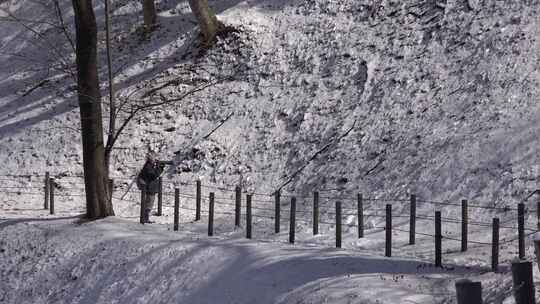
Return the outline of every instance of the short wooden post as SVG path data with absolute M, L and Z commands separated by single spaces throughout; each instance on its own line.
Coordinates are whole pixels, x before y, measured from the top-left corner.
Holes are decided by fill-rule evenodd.
M 295 240 L 295 223 L 296 215 L 295 217 L 296 211 L 296 198 L 294 197 L 291 198 L 290 213 L 290 217 L 289 236 L 289 243 L 294 244 Z
M 317 235 L 319 232 L 318 233 L 319 223 L 319 194 L 316 190 L 314 193 L 313 204 L 313 235 Z
M 235 196 L 236 194 L 235 202 L 236 200 L 235 209 L 235 225 L 236 227 L 240 227 L 241 226 L 240 222 L 241 214 L 241 188 L 240 186 L 236 186 L 235 189 Z
M 109 179 L 108 182 L 109 199 L 112 203 L 112 199 L 114 188 L 114 181 L 113 179 Z
M 385 230 L 386 234 L 385 243 L 385 256 L 387 257 L 391 257 L 391 250 L 392 244 L 391 246 L 392 240 L 392 205 L 387 203 L 386 208 L 386 223 Z
M 540 189 L 538 189 L 534 192 L 536 193 L 537 201 L 537 228 L 540 232 Z
M 174 231 L 178 231 L 179 225 L 179 207 L 180 203 L 179 196 L 179 189 L 177 188 L 175 188 L 174 197 L 174 224 L 173 229 Z
M 442 239 L 441 218 L 441 212 L 436 210 L 435 215 L 435 266 L 437 267 L 441 267 L 442 265 Z
M 140 224 L 144 224 L 144 209 L 145 193 L 144 188 L 142 191 L 141 189 L 140 206 Z
M 50 184 L 50 180 L 49 182 L 50 177 L 50 173 L 48 171 L 45 173 L 44 190 L 44 208 L 45 210 L 49 209 L 49 196 L 50 196 L 49 192 L 50 188 L 49 189 Z
M 497 273 L 499 261 L 499 218 L 493 218 L 492 229 L 492 271 Z
M 158 182 L 158 205 L 157 212 L 156 216 L 162 216 L 162 211 L 163 193 L 163 184 L 162 177 L 159 177 Z
M 359 193 L 358 195 L 357 193 L 357 211 L 358 231 L 358 238 L 360 238 L 364 237 L 364 227 L 363 208 L 363 195 Z
M 538 201 L 537 204 L 537 230 L 540 231 L 540 201 Z
M 195 217 L 195 221 L 197 221 L 201 220 L 201 201 L 202 199 L 201 182 L 202 181 L 198 180 L 196 182 L 196 206 Z
M 455 284 L 456 288 L 457 304 L 483 304 L 482 295 L 482 289 L 481 282 L 474 282 L 467 279 L 460 279 Z
M 214 229 L 213 225 L 214 215 L 214 199 L 215 197 L 213 192 L 212 191 L 209 195 L 209 211 L 208 230 L 208 236 L 213 236 Z
M 461 224 L 461 251 L 463 252 L 467 251 L 468 243 L 468 201 L 466 200 L 462 200 L 461 205 L 461 213 L 462 217 Z
M 520 260 L 513 262 L 511 267 L 512 271 L 513 284 L 513 288 L 516 304 L 535 304 L 535 290 L 533 281 L 532 262 L 524 260 Z
M 519 203 L 518 206 L 518 244 L 519 258 L 522 259 L 525 257 L 525 249 L 524 230 L 524 223 L 525 211 L 525 207 L 523 203 Z
M 342 246 L 342 209 L 341 202 L 337 201 L 335 206 L 336 212 L 336 248 L 341 248 Z
M 409 235 L 409 242 L 410 246 L 415 244 L 415 239 L 416 231 L 415 233 L 416 223 L 416 195 L 410 195 L 410 221 L 409 226 L 410 224 Z
M 52 216 L 55 212 L 54 199 L 54 188 L 55 182 L 54 184 L 54 179 L 50 178 L 49 181 L 50 181 L 49 186 L 50 196 L 49 207 L 50 213 Z
M 275 234 L 280 233 L 280 191 L 276 191 L 275 194 Z
M 251 239 L 252 237 L 252 197 L 251 195 L 247 195 L 246 200 L 246 238 Z

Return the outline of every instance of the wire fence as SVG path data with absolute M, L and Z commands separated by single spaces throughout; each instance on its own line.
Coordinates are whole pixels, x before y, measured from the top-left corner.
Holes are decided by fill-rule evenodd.
M 385 231 L 390 230 L 395 233 L 403 233 L 415 236 L 486 246 L 498 246 L 518 242 L 521 256 L 523 239 L 538 231 L 539 221 L 535 227 L 524 225 L 531 222 L 531 217 L 524 218 L 530 211 L 523 208 L 524 214 L 520 214 L 520 207 L 516 208 L 509 206 L 489 206 L 474 204 L 461 204 L 444 201 L 438 201 L 419 199 L 412 195 L 408 198 L 371 197 L 360 195 L 319 195 L 315 190 L 312 195 L 298 195 L 294 193 L 266 193 L 234 189 L 216 185 L 188 182 L 178 183 L 164 182 L 161 189 L 178 189 L 179 209 L 207 217 L 211 212 L 218 215 L 229 217 L 246 217 L 239 208 L 247 201 L 243 197 L 249 195 L 252 203 L 249 213 L 251 217 L 265 221 L 291 225 L 291 220 L 295 224 L 309 225 L 326 226 L 326 230 L 335 229 L 339 226 L 354 228 L 363 234 L 365 230 Z M 48 191 L 53 192 L 55 197 L 75 199 L 85 197 L 83 175 L 57 175 L 55 179 L 50 179 L 48 187 L 44 180 L 50 175 L 22 174 L 20 175 L 0 175 L 0 193 L 13 203 L 11 196 L 39 196 L 47 200 Z M 497 230 L 519 231 L 517 235 L 491 241 L 471 240 L 463 234 L 463 224 L 476 229 L 476 233 L 487 230 L 491 232 L 494 228 L 493 223 L 469 219 L 467 214 L 460 217 L 450 216 L 465 205 L 467 210 L 492 211 L 496 213 L 518 212 L 518 216 L 497 226 Z M 117 178 L 112 197 L 113 201 L 126 203 L 135 206 L 141 206 L 140 191 L 132 186 L 134 182 L 133 178 Z M 453 231 L 446 230 L 444 235 L 415 230 L 411 223 L 421 221 L 437 225 L 437 220 Z M 174 207 L 176 191 L 162 190 L 159 196 L 159 211 L 164 207 L 169 210 Z M 431 205 L 440 210 L 447 210 L 447 216 L 438 216 L 416 211 L 416 206 Z M 380 206 L 381 203 L 393 203 L 398 207 L 396 211 L 390 213 Z M 211 211 L 209 207 L 210 200 L 208 196 L 210 192 L 214 193 L 214 204 L 219 208 Z M 462 225 L 461 237 L 453 237 L 457 225 Z M 281 216 L 293 212 L 292 201 L 300 200 L 294 206 L 294 216 Z M 399 221 L 388 227 L 388 216 Z M 341 202 L 339 210 L 327 202 Z M 536 210 L 537 220 L 540 219 L 540 201 Z M 530 196 L 519 202 L 521 206 Z M 317 208 L 315 208 L 315 194 L 317 198 Z M 41 182 L 42 186 L 36 186 L 36 182 Z M 512 224 L 515 219 L 519 225 Z M 409 229 L 404 228 L 409 224 Z

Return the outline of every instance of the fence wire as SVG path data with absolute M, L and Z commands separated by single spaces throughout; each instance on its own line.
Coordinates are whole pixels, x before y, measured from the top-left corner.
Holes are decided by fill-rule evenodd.
M 242 196 L 251 195 L 251 213 L 253 218 L 275 221 L 276 195 L 271 193 L 252 192 L 240 189 Z M 411 199 L 362 197 L 361 201 L 366 204 L 361 213 L 365 222 L 372 218 L 384 219 L 387 217 L 385 208 L 377 208 L 369 202 L 393 202 L 400 203 L 403 208 L 390 216 L 399 219 L 410 219 L 411 215 L 401 211 L 411 204 Z M 50 178 L 54 178 L 54 197 L 85 197 L 84 189 L 75 185 L 84 185 L 83 176 L 68 176 L 60 174 Z M 194 212 L 198 212 L 202 215 L 209 215 L 208 209 L 209 197 L 200 195 L 201 209 L 191 207 L 184 201 L 197 199 L 196 190 L 197 183 L 184 182 L 173 184 L 164 182 L 163 186 L 172 186 L 179 189 L 192 188 L 187 191 L 181 191 L 177 194 L 180 200 L 179 209 Z M 290 213 L 290 203 L 287 198 L 304 200 L 303 204 L 297 204 L 296 214 L 301 214 L 299 218 L 294 217 L 297 224 L 313 224 L 314 213 L 313 209 L 305 208 L 305 203 L 314 199 L 314 195 L 299 195 L 292 193 L 280 193 L 281 198 L 279 205 L 282 213 Z M 200 184 L 201 189 L 220 191 L 221 195 L 214 196 L 214 204 L 221 207 L 214 211 L 215 215 L 236 216 L 236 211 L 226 210 L 236 208 L 236 190 L 221 186 Z M 43 185 L 38 186 L 30 185 L 22 185 L 18 186 L 9 184 L 0 186 L 0 193 L 6 195 L 29 196 L 44 196 L 45 182 L 43 179 Z M 319 204 L 318 224 L 336 227 L 336 221 L 329 221 L 330 217 L 336 218 L 338 214 L 331 204 Z M 128 194 L 139 196 L 140 192 L 133 187 L 122 190 L 122 187 L 115 187 L 116 192 L 125 190 L 123 197 L 111 196 L 116 201 L 121 201 L 140 206 L 140 199 L 124 198 Z M 356 217 L 357 221 L 340 224 L 344 226 L 358 228 L 358 215 L 360 211 L 357 207 L 349 207 L 345 204 L 341 209 L 341 217 Z M 335 195 L 337 196 L 319 195 L 319 200 L 350 202 L 359 202 L 359 196 Z M 0 181 L 16 182 L 23 178 L 25 183 L 29 183 L 28 179 L 45 177 L 45 175 L 23 175 L 0 175 Z M 502 207 L 467 204 L 468 209 L 490 210 L 500 212 L 516 211 L 519 209 L 506 206 Z M 416 199 L 418 204 L 429 204 L 439 206 L 462 207 L 462 204 L 440 201 Z M 494 228 L 492 223 L 475 220 L 468 220 L 466 225 L 483 228 Z M 161 196 L 168 199 L 161 207 L 174 208 L 174 204 L 170 203 L 170 198 L 175 196 L 175 192 L 163 191 Z M 462 224 L 463 220 L 459 218 L 449 217 L 441 217 L 441 223 L 454 224 Z M 424 221 L 435 222 L 435 216 L 420 213 L 415 215 L 414 219 Z M 498 246 L 518 241 L 520 236 L 501 238 Z M 411 231 L 401 227 L 405 222 L 391 227 L 392 231 L 411 234 Z M 387 228 L 364 223 L 362 229 L 367 231 L 371 229 L 383 231 Z M 493 243 L 467 239 L 467 243 L 483 246 L 492 246 Z M 537 232 L 537 228 L 524 227 L 525 239 Z M 414 235 L 432 238 L 438 237 L 434 234 L 418 231 L 414 231 Z M 462 238 L 445 235 L 439 235 L 444 240 L 462 242 Z M 122 181 L 124 185 L 134 181 L 134 177 L 128 178 L 116 178 L 115 181 Z M 515 225 L 499 225 L 499 229 L 518 230 Z M 290 217 L 281 215 L 279 223 L 290 223 Z M 240 197 L 241 203 L 245 209 L 246 198 Z

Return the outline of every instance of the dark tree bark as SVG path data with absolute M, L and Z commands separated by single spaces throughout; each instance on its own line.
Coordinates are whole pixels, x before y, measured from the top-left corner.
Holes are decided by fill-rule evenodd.
M 157 19 L 157 15 L 154 0 L 142 0 L 143 8 L 144 26 L 147 31 L 151 31 L 154 27 L 156 25 Z
M 76 35 L 76 52 L 78 97 L 80 110 L 83 151 L 83 161 L 86 197 L 87 216 L 90 220 L 115 215 L 108 195 L 107 186 L 108 179 L 104 156 L 103 134 L 101 100 L 97 67 L 97 29 L 92 0 L 72 0 L 75 15 Z
M 202 36 L 203 44 L 208 46 L 212 45 L 214 41 L 216 36 L 224 27 L 222 23 L 218 20 L 214 12 L 210 8 L 207 0 L 189 0 L 189 5 L 199 24 Z

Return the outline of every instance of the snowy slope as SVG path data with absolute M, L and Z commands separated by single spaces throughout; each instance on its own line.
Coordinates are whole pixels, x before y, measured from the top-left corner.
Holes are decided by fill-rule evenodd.
M 422 260 L 405 258 L 388 258 L 343 250 L 331 250 L 309 245 L 289 245 L 282 241 L 258 242 L 242 240 L 238 234 L 208 238 L 195 231 L 172 233 L 160 225 L 142 226 L 130 221 L 112 218 L 82 225 L 72 224 L 73 218 L 42 221 L 28 220 L 2 221 L 2 281 L 3 287 L 1 297 L 5 303 L 277 303 L 452 303 L 454 296 L 454 281 L 464 276 L 482 278 L 488 303 L 496 299 L 492 293 L 509 296 L 509 275 L 491 273 L 480 276 L 485 270 L 475 267 L 465 267 L 448 264 L 446 269 L 435 268 Z
M 309 164 L 286 190 L 302 193 L 315 189 L 336 189 L 403 196 L 408 192 L 430 199 L 472 199 L 500 204 L 521 199 L 536 185 L 538 159 L 535 154 L 538 111 L 536 34 L 538 30 L 535 5 L 493 3 L 477 11 L 469 11 L 450 2 L 443 8 L 412 1 L 398 2 L 384 1 L 375 13 L 363 2 L 303 1 L 217 1 L 215 5 L 223 20 L 241 29 L 201 58 L 193 45 L 196 32 L 186 3 L 159 3 L 161 28 L 149 38 L 141 41 L 136 5 L 130 2 L 115 3 L 116 62 L 118 96 L 128 96 L 137 86 L 152 87 L 174 79 L 177 84 L 155 92 L 155 96 L 174 96 L 190 85 L 227 76 L 227 80 L 170 109 L 156 110 L 133 123 L 119 144 L 113 173 L 123 176 L 133 174 L 144 153 L 136 150 L 151 145 L 165 158 L 173 157 L 172 152 L 180 150 L 187 155 L 193 147 L 202 151 L 203 162 L 186 165 L 194 174 L 188 177 L 209 176 L 213 182 L 237 183 L 270 192 L 287 181 L 290 175 L 303 165 Z M 77 128 L 77 116 L 72 83 L 66 79 L 55 85 L 49 82 L 23 97 L 22 93 L 40 79 L 38 71 L 20 72 L 37 66 L 29 62 L 22 64 L 8 55 L 3 55 L 3 88 L 4 142 L 2 155 L 7 161 L 6 172 L 24 167 L 23 173 L 43 173 L 45 167 L 55 172 L 72 171 L 80 162 Z M 19 47 L 21 38 L 32 36 L 18 25 L 3 26 L 2 52 L 10 54 Z M 356 120 L 352 132 L 310 163 L 309 158 L 351 127 Z M 40 14 L 32 5 L 12 6 L 15 15 Z M 231 113 L 233 117 L 206 141 L 199 139 Z M 18 54 L 35 58 L 38 51 L 30 45 Z M 54 54 L 40 52 L 39 61 L 50 61 Z M 97 5 L 98 17 L 101 22 L 102 7 Z M 47 33 L 62 41 L 60 33 Z
M 131 1 L 113 1 L 113 28 L 117 97 L 124 98 L 135 90 L 154 91 L 153 98 L 173 98 L 206 81 L 224 79 L 218 84 L 167 109 L 156 109 L 134 120 L 119 141 L 113 161 L 112 174 L 116 181 L 115 208 L 119 218 L 137 220 L 136 192 L 125 194 L 144 157 L 148 145 L 157 150 L 162 158 L 178 160 L 179 166 L 166 175 L 166 190 L 182 185 L 184 193 L 193 194 L 195 179 L 201 178 L 204 185 L 231 188 L 240 183 L 245 191 L 269 194 L 290 180 L 283 191 L 301 196 L 299 211 L 309 211 L 312 191 L 318 190 L 327 198 L 321 202 L 330 211 L 337 196 L 354 197 L 358 191 L 375 200 L 366 200 L 366 207 L 380 209 L 393 202 L 396 214 L 407 212 L 407 205 L 389 199 L 406 199 L 414 193 L 422 200 L 459 202 L 463 197 L 480 206 L 513 208 L 538 186 L 539 77 L 538 4 L 525 4 L 520 1 L 485 1 L 470 8 L 457 1 L 435 3 L 419 1 L 381 1 L 377 8 L 368 1 L 242 1 L 210 1 L 224 22 L 240 30 L 220 40 L 215 48 L 202 55 L 196 44 L 197 31 L 186 1 L 158 1 L 160 28 L 149 37 L 141 35 L 140 3 Z M 2 218 L 47 217 L 40 209 L 42 176 L 48 170 L 58 181 L 60 194 L 76 195 L 57 199 L 58 216 L 75 214 L 84 208 L 81 179 L 71 177 L 82 172 L 76 95 L 73 79 L 66 70 L 74 56 L 63 32 L 47 23 L 58 23 L 52 6 L 33 1 L 7 1 L 1 4 L 0 17 L 7 9 L 39 31 L 39 37 L 16 22 L 0 23 L 0 129 L 0 174 L 32 175 L 24 178 L 1 177 L 7 189 L 0 200 Z M 394 267 L 379 259 L 382 269 L 355 268 L 355 273 L 370 273 L 343 280 L 349 262 L 342 263 L 337 274 L 321 266 L 324 276 L 299 278 L 293 291 L 281 286 L 261 302 L 336 302 L 323 297 L 328 290 L 343 289 L 333 294 L 344 302 L 363 303 L 368 294 L 349 296 L 348 289 L 368 281 L 383 302 L 396 303 L 380 281 L 368 279 L 372 272 L 385 272 Z M 98 231 L 142 229 L 121 219 L 93 223 L 85 236 L 93 241 L 78 240 L 69 251 L 43 248 L 47 255 L 58 255 L 60 260 L 47 261 L 47 267 L 58 265 L 70 270 L 87 257 L 85 246 L 95 250 L 110 238 Z M 254 259 L 304 259 L 286 254 L 292 248 L 279 244 L 276 254 L 272 245 L 239 241 L 235 233 L 232 241 L 225 237 L 204 246 L 208 251 L 193 259 L 218 258 L 216 265 L 234 263 L 235 256 L 220 252 L 227 246 L 253 249 Z M 365 220 L 372 237 L 357 241 L 354 227 L 345 227 L 347 255 L 382 256 L 384 232 L 376 229 L 385 221 L 375 217 Z M 448 263 L 489 268 L 490 246 L 476 247 L 467 254 L 459 254 L 459 243 L 445 243 Z M 323 237 L 311 237 L 310 214 L 299 213 L 299 243 L 320 250 L 333 247 L 333 226 L 325 225 Z M 3 235 L 61 233 L 73 224 L 39 221 L 28 225 L 4 221 Z M 418 246 L 405 246 L 407 234 L 396 233 L 399 255 L 408 261 L 432 261 L 432 238 L 422 236 Z M 399 263 L 414 287 L 425 286 L 432 293 L 442 284 L 446 293 L 453 292 L 453 280 L 463 273 L 445 273 L 442 280 L 424 280 L 411 271 L 418 264 Z M 475 220 L 489 223 L 497 215 L 506 226 L 515 225 L 515 211 L 472 209 L 470 214 Z M 170 225 L 172 212 L 169 205 L 159 222 L 169 225 L 150 229 L 160 237 L 146 246 L 194 236 L 161 234 Z M 450 300 L 450 296 L 433 299 L 401 281 L 391 292 L 402 290 L 414 302 L 430 303 Z M 441 204 L 419 204 L 419 213 L 433 215 L 434 209 L 441 209 L 444 217 L 459 217 L 459 207 L 446 207 Z M 285 240 L 286 235 L 273 236 L 271 221 L 256 222 L 258 241 Z M 201 237 L 206 233 L 203 223 L 191 227 L 192 213 L 181 216 L 186 228 Z M 471 228 L 471 240 L 490 242 L 490 228 Z M 25 301 L 60 300 L 62 293 L 44 295 L 30 291 Z M 142 241 L 130 233 L 118 238 L 130 243 L 124 250 L 136 250 Z M 146 287 L 123 279 L 120 269 L 109 278 L 124 286 Z M 226 214 L 221 214 L 220 234 L 227 234 L 234 230 Z M 69 1 L 60 2 L 67 26 L 73 29 Z M 508 280 L 492 292 L 491 299 L 508 296 Z M 516 256 L 515 245 L 502 248 L 502 263 Z M 108 290 L 101 301 L 112 301 L 128 295 Z M 19 263 L 31 268 L 42 262 L 39 255 Z M 232 113 L 231 118 L 206 140 L 201 138 Z M 236 286 L 222 285 L 213 295 L 244 287 L 241 282 Z M 418 222 L 420 232 L 433 233 L 431 222 Z M 71 284 L 95 284 L 96 276 L 92 275 Z M 163 300 L 187 300 L 185 293 L 164 296 Z M 103 4 L 95 3 L 99 24 L 103 25 Z M 445 233 L 459 234 L 459 224 L 447 224 Z M 320 253 L 302 249 L 298 254 L 308 260 Z M 482 275 L 484 283 L 493 285 L 498 275 Z M 501 238 L 514 238 L 515 230 L 502 230 Z M 189 267 L 193 278 L 209 270 Z M 229 302 L 254 302 L 235 294 Z M 155 257 L 171 263 L 164 248 Z M 7 293 L 7 300 L 18 303 L 18 293 Z M 102 254 L 109 256 L 122 249 L 112 246 Z M 14 280 L 27 291 L 32 281 Z M 535 210 L 534 198 L 525 201 L 530 211 Z M 102 68 L 103 96 L 106 91 L 106 72 Z M 80 228 L 65 237 L 76 238 L 84 229 Z M 534 214 L 528 215 L 528 226 L 535 227 Z M 193 209 L 193 200 L 187 197 L 182 203 Z M 347 216 L 345 223 L 355 224 L 355 216 Z M 142 291 L 133 300 L 153 295 Z M 277 275 L 284 267 L 280 265 L 270 269 Z M 223 204 L 219 210 L 230 213 L 231 207 Z M 253 272 L 265 267 L 254 261 Z M 74 252 L 71 262 L 62 252 Z M 202 295 L 204 283 L 194 283 Z M 250 261 L 242 261 L 238 268 L 247 268 Z M 21 187 L 35 195 L 17 193 Z M 323 257 L 330 258 L 335 252 L 325 251 Z M 23 274 L 17 266 L 9 273 Z M 218 196 L 231 198 L 231 193 L 222 192 Z M 325 220 L 332 221 L 332 213 L 325 213 Z M 144 255 L 140 252 L 138 263 L 144 264 Z M 246 276 L 240 275 L 239 282 L 249 281 Z M 253 297 L 262 294 L 254 286 Z M 4 243 L 11 250 L 18 244 Z M 352 209 L 355 201 L 344 202 Z M 290 179 L 301 167 L 303 172 Z M 300 271 L 311 268 L 308 262 Z M 191 277 L 178 278 L 188 283 Z M 173 250 L 191 250 L 182 246 Z

